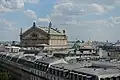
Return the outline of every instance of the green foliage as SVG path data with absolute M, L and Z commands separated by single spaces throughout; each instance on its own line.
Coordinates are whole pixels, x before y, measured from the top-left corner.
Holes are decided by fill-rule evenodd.
M 7 73 L 5 72 L 1 72 L 0 75 L 0 80 L 9 80 L 9 77 Z
M 5 71 L 5 69 L 1 68 L 0 69 L 0 80 L 15 80 L 11 75 L 9 72 Z

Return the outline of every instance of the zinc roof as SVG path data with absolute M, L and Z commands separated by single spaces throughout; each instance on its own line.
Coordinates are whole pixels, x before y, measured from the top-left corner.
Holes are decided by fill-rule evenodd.
M 43 57 L 45 58 L 41 58 L 35 61 L 39 62 L 48 63 L 49 64 L 54 62 L 60 59 L 53 57 Z
M 81 72 L 93 75 L 96 75 L 103 78 L 103 75 L 105 77 L 109 77 L 107 76 L 112 77 L 114 76 L 115 77 L 119 75 L 120 77 L 120 73 L 118 69 L 112 68 L 108 68 L 105 70 L 102 68 L 95 68 L 97 69 L 93 68 L 80 68 L 78 69 L 74 69 L 74 71 Z
M 55 28 L 50 28 L 50 34 L 55 35 L 63 35 L 62 32 L 59 31 L 54 29 Z M 39 27 L 39 28 L 47 33 L 48 33 L 49 27 Z

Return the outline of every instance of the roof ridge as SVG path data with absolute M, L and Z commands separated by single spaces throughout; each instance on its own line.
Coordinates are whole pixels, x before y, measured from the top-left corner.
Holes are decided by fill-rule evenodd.
M 59 33 L 62 33 L 60 31 L 55 29 L 55 28 L 52 27 L 50 28 Z M 48 28 L 50 27 L 41 26 L 43 27 L 40 26 L 39 27 L 44 28 Z
M 42 26 L 38 26 L 41 28 L 46 28 L 48 27 Z
M 52 27 L 50 29 L 50 34 L 61 35 L 63 35 L 61 31 L 57 30 L 57 27 L 56 29 Z M 49 27 L 42 26 L 41 28 L 41 26 L 37 27 L 43 30 L 43 31 L 48 32 L 49 28 Z
M 56 29 L 51 27 L 51 29 L 52 29 L 57 32 L 60 33 L 62 33 L 58 30 L 56 30 Z

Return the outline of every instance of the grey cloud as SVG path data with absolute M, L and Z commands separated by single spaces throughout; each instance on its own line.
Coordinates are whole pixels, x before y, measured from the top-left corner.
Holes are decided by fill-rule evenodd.
M 105 23 L 98 23 L 94 21 L 93 22 L 85 23 L 86 24 L 82 23 L 81 24 L 81 25 L 70 24 L 68 25 L 60 25 L 60 28 L 65 28 L 67 30 L 69 37 L 70 41 L 71 39 L 74 40 L 77 38 L 81 39 L 82 40 L 89 40 L 87 39 L 91 38 L 91 40 L 101 40 L 99 41 L 108 40 L 116 41 L 115 40 L 120 38 L 118 36 L 117 38 L 119 31 L 120 27 L 116 26 L 117 27 L 110 27 L 110 26 L 107 22 Z
M 0 13 L 7 12 L 12 12 L 16 10 L 18 10 L 24 8 L 25 3 L 38 3 L 40 1 L 38 0 L 0 0 Z
M 34 4 L 39 3 L 40 0 L 24 0 L 25 3 L 36 3 Z
M 117 26 L 120 26 L 119 21 L 119 17 L 115 18 L 103 20 L 82 20 L 81 17 L 86 15 L 93 14 L 99 14 L 101 15 L 108 12 L 114 8 L 117 0 L 61 0 L 61 2 L 57 3 L 54 8 L 53 11 L 53 12 L 50 16 L 50 18 L 54 25 L 59 27 L 60 28 L 65 28 L 67 30 L 69 37 L 69 39 L 73 39 L 75 40 L 76 38 L 83 39 L 89 39 L 90 36 L 93 40 L 106 40 L 108 39 L 113 40 L 120 39 L 120 38 L 115 35 L 118 35 L 120 27 Z
M 17 27 L 12 27 L 16 25 L 14 23 L 3 18 L 0 18 L 0 26 L 1 24 L 0 29 L 0 38 L 1 36 L 0 40 L 19 40 L 18 35 L 19 37 L 19 29 L 15 28 Z
M 37 14 L 32 10 L 28 10 L 24 11 L 24 14 L 29 17 L 35 19 L 37 19 Z

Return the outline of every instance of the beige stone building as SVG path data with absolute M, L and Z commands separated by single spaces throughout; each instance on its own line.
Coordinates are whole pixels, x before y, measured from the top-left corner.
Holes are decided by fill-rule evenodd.
M 52 26 L 51 22 L 50 22 L 48 27 L 39 27 L 41 26 L 37 27 L 35 23 L 36 22 L 34 22 L 32 27 L 27 30 L 24 32 L 23 33 L 21 28 L 20 38 L 21 46 L 26 47 L 40 47 L 48 49 L 63 49 L 67 48 L 67 37 L 64 29 L 61 33 L 59 30 L 52 28 Z

